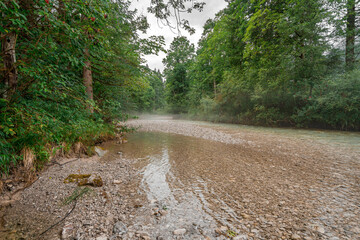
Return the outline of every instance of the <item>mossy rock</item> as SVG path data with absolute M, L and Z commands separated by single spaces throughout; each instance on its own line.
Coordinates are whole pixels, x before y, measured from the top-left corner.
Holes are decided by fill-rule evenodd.
M 88 186 L 99 187 L 103 186 L 103 181 L 101 177 L 100 176 L 96 176 L 92 178 L 91 179 L 91 174 L 70 174 L 64 181 L 64 183 L 77 183 L 78 186 Z

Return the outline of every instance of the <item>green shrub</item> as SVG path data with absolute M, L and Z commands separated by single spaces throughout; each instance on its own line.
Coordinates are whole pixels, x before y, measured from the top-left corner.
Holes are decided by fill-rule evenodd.
M 314 88 L 313 92 L 314 94 L 307 99 L 307 104 L 303 107 L 299 109 L 293 117 L 299 125 L 316 126 L 333 128 L 345 130 L 360 130 L 360 70 L 356 70 L 347 74 L 341 74 L 327 78 L 319 85 Z

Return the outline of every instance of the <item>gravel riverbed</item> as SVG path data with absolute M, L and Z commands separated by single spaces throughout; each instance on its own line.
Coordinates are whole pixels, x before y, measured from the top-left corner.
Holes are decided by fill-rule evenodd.
M 313 136 L 310 131 L 304 132 L 245 127 L 180 120 L 174 120 L 169 117 L 152 117 L 128 121 L 127 126 L 139 128 L 139 132 L 129 137 L 129 143 L 121 144 L 110 142 L 101 146 L 109 152 L 102 157 L 63 159 L 43 172 L 35 183 L 23 191 L 19 200 L 4 210 L 0 235 L 2 239 L 163 239 L 360 239 L 360 163 L 359 142 L 360 136 L 334 132 L 323 132 L 335 137 L 328 141 L 323 137 L 316 137 L 324 133 L 320 130 Z M 70 174 L 89 174 L 102 177 L 103 185 L 99 187 L 88 186 L 89 191 L 82 196 L 66 205 L 64 201 L 78 189 L 75 183 L 63 183 Z M 67 217 L 57 225 L 48 229 L 63 218 L 69 213 Z M 349 138 L 354 139 L 350 145 Z

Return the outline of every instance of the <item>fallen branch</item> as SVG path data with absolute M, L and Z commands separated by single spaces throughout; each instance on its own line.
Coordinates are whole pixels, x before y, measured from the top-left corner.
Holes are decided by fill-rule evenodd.
M 77 203 L 76 199 L 75 199 L 73 208 L 60 220 L 59 221 L 52 225 L 40 234 L 39 233 L 39 237 L 41 236 L 50 230 L 54 227 L 56 226 L 63 221 L 73 212 L 75 208 Z

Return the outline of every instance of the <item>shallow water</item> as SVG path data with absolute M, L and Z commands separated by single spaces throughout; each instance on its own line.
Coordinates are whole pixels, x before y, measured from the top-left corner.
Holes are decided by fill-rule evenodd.
M 244 131 L 269 134 L 275 134 L 281 136 L 291 137 L 296 138 L 307 140 L 314 140 L 324 144 L 328 144 L 336 146 L 342 146 L 354 148 L 360 148 L 360 132 L 351 132 L 339 131 L 316 129 L 311 130 L 305 129 L 283 128 L 277 128 L 253 126 L 244 125 L 236 124 L 218 124 L 200 121 L 195 123 L 202 126 L 206 126 L 214 128 L 219 127 L 230 130 L 237 131 Z
M 166 239 L 171 239 L 174 229 L 185 228 L 188 232 L 183 239 L 194 239 L 198 236 L 207 236 L 212 239 L 226 237 L 216 234 L 214 230 L 220 226 L 226 226 L 228 230 L 225 235 L 230 233 L 245 234 L 254 238 L 291 237 L 287 235 L 299 228 L 309 228 L 309 224 L 316 222 L 324 215 L 320 211 L 325 203 L 321 196 L 329 186 L 337 184 L 333 178 L 338 169 L 330 167 L 335 163 L 321 155 L 302 156 L 307 152 L 297 152 L 303 148 L 290 149 L 288 154 L 282 155 L 277 152 L 247 147 L 240 144 L 228 144 L 175 134 L 152 132 L 139 132 L 129 136 L 128 143 L 115 148 L 127 159 L 132 159 L 135 167 L 139 170 L 141 179 L 139 186 L 141 191 L 145 194 L 152 208 L 166 209 L 166 214 L 151 223 L 140 216 L 137 220 L 138 225 L 153 225 L 151 232 Z M 266 135 L 277 138 L 285 139 L 306 140 L 322 144 L 358 152 L 360 148 L 360 134 L 343 132 L 315 130 L 306 130 L 254 127 L 239 125 L 187 121 L 187 123 L 222 131 L 233 135 L 247 133 L 259 136 Z M 155 119 L 166 124 L 175 120 L 167 119 Z M 304 236 L 313 236 L 310 229 Z
M 162 131 L 179 130 L 177 134 L 153 132 L 140 132 L 129 135 L 127 144 L 108 142 L 102 146 L 109 152 L 97 162 L 93 163 L 100 175 L 106 177 L 104 188 L 114 199 L 115 206 L 123 206 L 120 216 L 130 231 L 123 239 L 138 239 L 135 232 L 146 231 L 152 239 L 228 239 L 237 234 L 239 239 L 292 239 L 294 234 L 311 239 L 356 239 L 360 232 L 360 208 L 359 204 L 360 198 L 359 178 L 360 168 L 360 134 L 328 131 L 319 131 L 252 127 L 237 125 L 175 120 L 155 119 L 157 124 L 163 126 Z M 238 141 L 239 144 L 233 144 L 229 141 L 219 142 L 224 134 L 240 140 L 244 139 L 250 141 Z M 195 136 L 206 137 L 210 136 L 209 140 L 181 135 L 185 128 Z M 174 236 L 174 230 L 183 228 L 187 231 L 185 235 Z M 222 225 L 227 227 L 219 234 L 218 230 Z M 112 184 L 114 180 L 121 180 L 121 184 Z M 212 132 L 200 131 L 208 127 Z M 156 125 L 151 130 L 157 131 Z M 82 168 L 78 166 L 73 169 Z
M 197 138 L 165 133 L 153 133 L 138 132 L 130 136 L 127 144 L 115 147 L 126 159 L 132 159 L 141 176 L 140 188 L 154 208 L 165 209 L 167 214 L 151 224 L 156 227 L 152 230 L 156 235 L 168 238 L 175 229 L 184 228 L 191 232 L 185 237 L 192 240 L 196 236 L 207 236 L 214 237 L 214 229 L 220 226 L 227 226 L 229 230 L 240 234 L 253 230 L 246 223 L 250 217 L 252 225 L 266 214 L 270 218 L 261 224 L 264 229 L 267 223 L 277 218 L 289 218 L 292 222 L 295 217 L 293 212 L 282 212 L 281 208 L 289 204 L 286 208 L 305 208 L 304 212 L 299 211 L 304 225 L 314 220 L 305 213 L 315 206 L 297 202 L 302 198 L 315 198 L 309 190 L 317 187 L 317 181 L 324 169 L 312 166 L 298 166 L 299 161 L 294 156 L 295 165 L 286 157 L 276 155 L 276 153 L 264 153 L 258 150 L 246 148 L 240 145 L 221 143 Z M 360 137 L 356 134 L 316 132 L 300 130 L 266 129 L 270 133 L 282 134 L 312 139 L 316 137 L 316 141 L 327 142 L 353 147 L 358 145 Z M 259 222 L 252 235 L 266 236 L 259 228 Z M 141 225 L 150 224 L 140 217 L 137 221 Z M 230 129 L 239 127 L 231 125 L 224 126 Z M 213 124 L 204 124 L 213 128 Z M 252 127 L 245 127 L 252 131 Z M 216 125 L 223 128 L 224 125 Z

